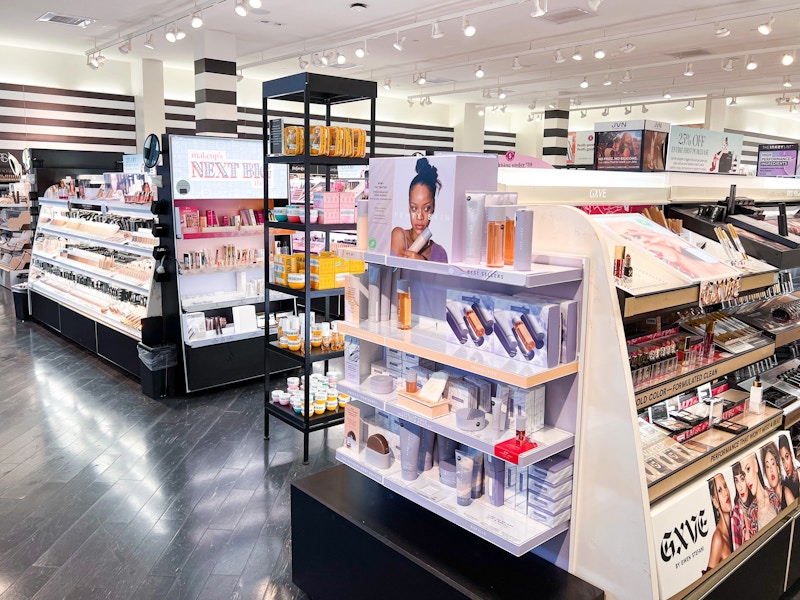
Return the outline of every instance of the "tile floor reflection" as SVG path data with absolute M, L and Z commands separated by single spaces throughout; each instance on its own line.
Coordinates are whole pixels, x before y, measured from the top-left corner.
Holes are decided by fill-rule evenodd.
M 310 465 L 302 465 L 302 439 L 297 431 L 275 422 L 268 442 L 263 439 L 263 385 L 259 383 L 163 402 L 144 398 L 136 381 L 37 324 L 15 321 L 11 293 L 0 287 L 0 415 L 0 600 L 77 600 L 114 599 L 249 600 L 306 598 L 291 582 L 289 524 L 289 489 L 291 481 L 337 464 L 333 453 L 341 441 L 341 426 L 311 435 Z

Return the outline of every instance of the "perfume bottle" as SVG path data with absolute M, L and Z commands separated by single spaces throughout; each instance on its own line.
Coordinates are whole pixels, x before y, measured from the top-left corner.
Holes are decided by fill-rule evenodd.
M 515 241 L 516 233 L 516 224 L 515 220 L 516 210 L 517 206 L 506 206 L 504 245 L 504 264 L 507 266 L 513 266 L 514 262 Z
M 506 207 L 502 206 L 489 206 L 486 210 L 488 221 L 487 250 L 487 259 L 486 263 L 487 267 L 496 268 L 500 268 L 504 266 L 505 228 L 506 221 L 505 217 Z
M 397 280 L 398 314 L 398 328 L 402 330 L 407 330 L 411 329 L 411 293 L 409 281 L 404 279 Z

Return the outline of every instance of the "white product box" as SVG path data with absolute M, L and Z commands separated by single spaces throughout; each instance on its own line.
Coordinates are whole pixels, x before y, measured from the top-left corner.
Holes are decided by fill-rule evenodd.
M 437 170 L 433 183 L 440 182 L 427 225 L 432 233 L 432 254 L 438 262 L 461 262 L 465 257 L 466 189 L 481 189 L 494 190 L 497 186 L 497 156 L 449 155 L 428 157 L 376 158 L 370 159 L 369 246 L 373 252 L 388 255 L 393 254 L 391 246 L 393 229 L 408 233 L 412 226 L 409 205 L 410 187 L 417 176 L 418 170 L 433 167 Z
M 344 291 L 345 317 L 345 321 L 356 325 L 368 318 L 368 293 L 369 289 L 367 272 L 359 274 L 349 274 L 345 276 Z
M 528 512 L 528 516 L 545 525 L 552 528 L 570 519 L 571 508 L 567 508 L 555 514 L 541 508 L 530 506 Z
M 254 331 L 258 330 L 255 307 L 254 305 L 243 305 L 243 306 L 232 307 L 232 313 L 234 329 L 234 333 L 242 333 Z
M 529 389 L 513 388 L 512 393 L 512 406 L 514 407 L 513 414 L 517 414 L 517 407 L 524 411 L 526 416 L 526 434 L 530 437 L 536 432 L 544 427 L 545 401 L 546 389 L 545 385 L 540 385 Z
M 557 499 L 553 499 L 544 494 L 538 493 L 534 490 L 529 490 L 528 497 L 528 504 L 529 508 L 534 508 L 554 514 L 558 513 L 571 507 L 571 503 L 572 497 L 571 493 L 563 496 Z
M 570 478 L 557 485 L 551 485 L 542 480 L 532 476 L 528 476 L 527 482 L 528 490 L 534 493 L 544 495 L 551 498 L 560 498 L 572 492 L 573 480 Z
M 534 464 L 529 467 L 529 475 L 544 481 L 551 485 L 558 485 L 573 475 L 573 463 L 571 459 L 558 456 L 553 456 Z
M 382 356 L 382 347 L 376 344 L 365 342 L 356 338 L 345 336 L 344 363 L 345 380 L 352 385 L 360 386 L 363 380 L 367 378 L 371 373 L 371 365 Z

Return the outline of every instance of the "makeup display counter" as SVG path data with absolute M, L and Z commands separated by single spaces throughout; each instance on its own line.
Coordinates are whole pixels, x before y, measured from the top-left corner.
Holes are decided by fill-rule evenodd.
M 0 199 L 0 285 L 9 289 L 14 285 L 21 282 L 27 273 L 31 257 L 32 238 L 33 232 L 30 209 L 27 194 L 21 197 L 18 191 L 13 190 L 21 185 L 17 183 L 12 183 L 10 195 Z
M 317 270 L 312 276 L 311 242 L 312 232 L 324 233 L 323 251 L 331 250 L 331 233 L 335 231 L 355 231 L 355 205 L 350 208 L 352 218 L 345 219 L 332 193 L 330 209 L 327 202 L 329 194 L 322 193 L 327 203 L 319 207 L 312 195 L 311 166 L 325 168 L 324 190 L 331 191 L 331 167 L 357 165 L 366 167 L 374 151 L 377 83 L 309 73 L 302 73 L 262 83 L 264 125 L 262 157 L 266 174 L 270 165 L 301 165 L 305 175 L 302 205 L 291 204 L 290 208 L 298 213 L 290 219 L 285 208 L 280 221 L 267 221 L 267 232 L 285 234 L 288 253 L 295 262 L 295 254 L 301 257 L 304 266 L 278 282 L 269 265 L 263 266 L 267 290 L 291 295 L 302 307 L 297 327 L 292 326 L 292 339 L 270 341 L 266 344 L 265 371 L 269 374 L 284 370 L 277 365 L 291 364 L 302 379 L 302 403 L 294 407 L 287 403 L 271 402 L 273 393 L 284 380 L 265 377 L 265 437 L 269 437 L 270 415 L 303 433 L 303 462 L 308 462 L 310 433 L 343 423 L 344 409 L 334 401 L 331 407 L 315 411 L 310 382 L 315 365 L 322 367 L 322 373 L 328 373 L 329 361 L 343 357 L 344 351 L 325 342 L 317 334 L 312 348 L 312 325 L 317 319 L 328 324 L 334 316 L 332 303 L 341 298 L 344 290 L 333 283 L 323 285 L 323 274 Z M 331 127 L 332 108 L 354 102 L 369 103 L 370 117 L 365 129 L 350 133 L 349 146 L 340 127 Z M 283 127 L 282 119 L 269 120 L 271 102 L 275 100 L 302 103 L 304 125 Z M 291 238 L 294 233 L 304 233 L 303 249 L 298 252 Z M 324 109 L 324 114 L 312 114 L 312 106 Z M 288 274 L 286 262 L 275 266 Z M 264 179 L 264 195 L 268 194 L 269 182 Z

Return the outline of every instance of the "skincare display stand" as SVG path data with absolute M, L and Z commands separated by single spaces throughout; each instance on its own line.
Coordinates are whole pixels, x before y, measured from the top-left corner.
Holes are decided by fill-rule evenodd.
M 330 231 L 355 231 L 356 224 L 312 224 L 310 216 L 311 204 L 311 165 L 324 167 L 326 174 L 326 190 L 330 189 L 331 167 L 342 165 L 367 165 L 369 156 L 374 155 L 377 86 L 375 82 L 349 79 L 311 73 L 302 73 L 263 83 L 264 155 L 264 173 L 270 164 L 302 165 L 305 175 L 304 218 L 302 223 L 266 222 L 265 239 L 272 229 L 286 229 L 304 233 L 305 241 L 304 253 L 305 261 L 304 283 L 302 289 L 292 289 L 272 283 L 267 284 L 268 289 L 292 295 L 304 306 L 305 328 L 300 334 L 304 345 L 300 353 L 279 347 L 278 342 L 268 342 L 266 346 L 265 413 L 264 429 L 265 437 L 269 437 L 269 416 L 273 417 L 303 432 L 303 462 L 307 463 L 309 455 L 309 433 L 343 423 L 344 409 L 329 410 L 320 415 L 312 415 L 313 404 L 309 400 L 309 379 L 314 363 L 322 362 L 326 372 L 329 360 L 342 357 L 342 350 L 327 352 L 310 346 L 310 330 L 313 300 L 324 300 L 322 319 L 329 322 L 331 316 L 331 299 L 341 297 L 343 288 L 311 290 L 310 259 L 311 231 L 325 232 L 325 250 L 330 250 Z M 366 158 L 311 156 L 310 126 L 313 122 L 331 125 L 331 108 L 352 102 L 369 102 L 370 119 L 368 123 L 369 145 Z M 270 109 L 269 101 L 302 102 L 304 118 L 304 153 L 294 156 L 270 155 L 271 144 L 269 122 Z M 270 402 L 273 383 L 269 375 L 277 370 L 276 364 L 278 360 L 289 361 L 302 370 L 305 378 L 303 414 L 296 414 L 290 405 L 284 406 Z M 324 114 L 311 114 L 312 105 L 324 107 Z M 265 279 L 269 282 L 269 264 L 264 262 Z M 268 183 L 265 179 L 263 192 L 267 195 Z

